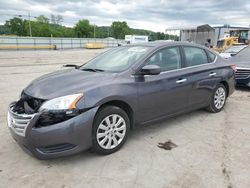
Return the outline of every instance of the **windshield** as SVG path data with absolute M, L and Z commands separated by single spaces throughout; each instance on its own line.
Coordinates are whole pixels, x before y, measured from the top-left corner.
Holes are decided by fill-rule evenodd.
M 89 70 L 113 72 L 120 72 L 125 70 L 131 66 L 133 64 L 148 51 L 151 47 L 139 46 L 135 46 L 131 47 L 119 47 L 109 51 L 91 60 L 79 69 L 83 70 L 90 71 Z

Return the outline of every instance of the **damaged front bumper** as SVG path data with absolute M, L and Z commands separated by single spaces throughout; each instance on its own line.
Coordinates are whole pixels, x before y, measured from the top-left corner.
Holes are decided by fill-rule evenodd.
M 8 114 L 8 126 L 10 130 L 12 136 L 22 148 L 30 153 L 40 159 L 46 159 L 60 157 L 74 154 L 90 148 L 92 145 L 92 126 L 94 117 L 98 108 L 98 107 L 93 108 L 86 111 L 76 116 L 61 122 L 46 126 L 39 126 L 39 120 L 42 116 L 42 113 L 39 112 L 34 114 L 24 114 L 18 113 L 13 111 L 13 107 L 16 103 L 12 103 L 9 107 Z

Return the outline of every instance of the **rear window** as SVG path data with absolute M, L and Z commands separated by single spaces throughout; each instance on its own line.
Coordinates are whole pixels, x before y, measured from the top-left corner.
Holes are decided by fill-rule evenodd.
M 184 51 L 186 59 L 186 62 L 188 67 L 193 66 L 201 65 L 203 64 L 207 64 L 208 62 L 208 57 L 205 51 L 202 49 L 194 47 L 184 47 Z

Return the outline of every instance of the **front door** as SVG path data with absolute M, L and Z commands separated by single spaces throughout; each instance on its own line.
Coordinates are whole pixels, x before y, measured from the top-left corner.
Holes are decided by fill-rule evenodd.
M 189 82 L 183 74 L 182 65 L 182 60 L 179 47 L 172 47 L 170 48 L 165 48 L 158 51 L 147 60 L 146 59 L 145 65 L 151 64 L 160 66 L 162 72 L 158 75 L 146 75 L 137 80 L 138 86 L 138 96 L 140 116 L 140 121 L 145 122 L 165 116 L 171 115 L 187 110 L 188 94 L 191 90 L 191 86 Z

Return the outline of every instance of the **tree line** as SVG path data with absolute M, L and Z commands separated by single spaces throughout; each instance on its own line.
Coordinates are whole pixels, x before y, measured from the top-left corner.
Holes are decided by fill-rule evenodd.
M 112 22 L 111 26 L 98 26 L 90 23 L 89 20 L 83 19 L 79 20 L 73 27 L 67 27 L 62 25 L 63 17 L 59 15 L 51 15 L 50 19 L 44 15 L 40 15 L 34 20 L 30 21 L 26 19 L 23 19 L 19 17 L 14 17 L 6 21 L 4 25 L 0 25 L 0 35 L 30 36 L 31 35 L 35 37 L 61 37 L 84 38 L 103 38 L 112 37 L 118 39 L 124 39 L 125 35 L 145 35 L 149 36 L 149 39 L 153 41 L 156 40 L 168 40 L 166 39 L 178 40 L 178 36 L 174 35 L 169 35 L 162 32 L 154 32 L 147 30 L 130 28 L 125 21 L 116 21 Z

